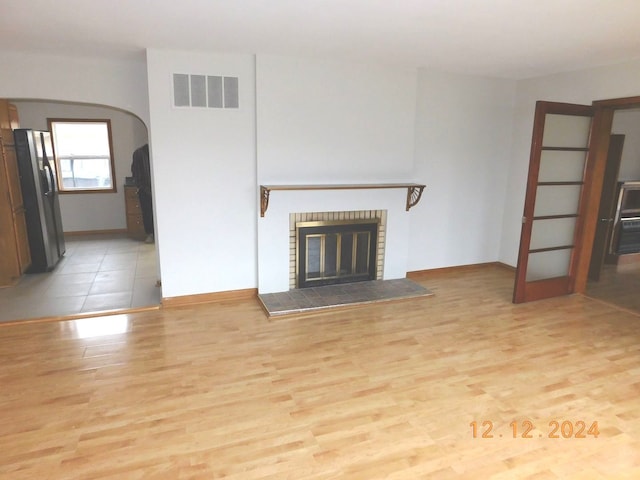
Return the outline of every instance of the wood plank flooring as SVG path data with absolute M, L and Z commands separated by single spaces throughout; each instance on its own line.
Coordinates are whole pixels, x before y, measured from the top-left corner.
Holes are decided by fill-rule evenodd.
M 118 316 L 46 323 L 27 323 L 0 327 L 0 479 L 382 479 L 553 479 L 640 478 L 640 317 L 579 295 L 519 305 L 510 303 L 513 272 L 493 265 L 462 272 L 438 271 L 415 280 L 434 292 L 435 296 L 309 316 L 268 320 L 257 300 L 168 309 Z M 598 422 L 599 437 L 574 438 L 579 421 Z M 479 424 L 479 437 L 492 421 L 492 438 L 473 438 L 470 422 Z M 549 438 L 554 420 L 562 425 L 570 438 Z M 534 425 L 529 438 L 520 438 L 525 420 Z M 510 422 L 518 422 L 518 438 L 513 438 Z

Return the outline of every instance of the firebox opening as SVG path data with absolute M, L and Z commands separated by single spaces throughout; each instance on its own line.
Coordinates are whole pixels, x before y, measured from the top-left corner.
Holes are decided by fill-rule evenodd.
M 368 219 L 364 220 L 326 221 L 301 222 L 296 224 L 296 288 L 303 288 L 323 285 L 348 283 L 376 279 L 377 253 L 379 219 Z

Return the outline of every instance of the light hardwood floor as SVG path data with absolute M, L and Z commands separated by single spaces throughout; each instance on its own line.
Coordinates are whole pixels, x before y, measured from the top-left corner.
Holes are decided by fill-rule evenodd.
M 168 309 L 92 319 L 0 326 L 0 478 L 5 479 L 404 479 L 495 479 L 640 478 L 640 317 L 579 295 L 519 305 L 511 304 L 513 272 L 494 265 L 461 272 L 437 272 L 417 280 L 436 294 L 431 297 L 308 316 L 268 320 L 256 300 Z M 599 423 L 599 437 L 549 438 L 552 422 Z M 493 423 L 492 438 L 472 438 L 471 421 Z M 531 438 L 512 438 L 510 423 L 532 421 Z

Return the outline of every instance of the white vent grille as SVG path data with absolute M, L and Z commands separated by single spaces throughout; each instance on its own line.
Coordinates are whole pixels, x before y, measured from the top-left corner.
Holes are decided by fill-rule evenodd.
M 208 85 L 207 83 L 208 101 L 208 106 L 212 108 L 223 108 L 223 89 L 222 78 L 224 77 L 218 76 L 208 76 L 207 79 Z
M 238 77 L 224 77 L 224 108 L 238 108 Z
M 215 76 L 173 73 L 173 103 L 175 107 L 221 108 L 230 109 L 239 109 L 239 81 L 238 77 Z
M 189 81 L 189 75 L 183 74 L 173 74 L 174 100 L 174 106 L 181 107 L 190 106 Z

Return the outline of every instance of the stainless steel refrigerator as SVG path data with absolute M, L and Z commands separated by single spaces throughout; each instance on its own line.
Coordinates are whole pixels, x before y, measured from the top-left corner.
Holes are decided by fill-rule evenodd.
M 26 273 L 39 273 L 53 270 L 65 252 L 65 247 L 60 206 L 58 186 L 50 132 L 27 129 L 15 129 L 14 133 L 17 157 L 24 205 L 26 213 L 27 230 L 32 260 L 32 264 Z

